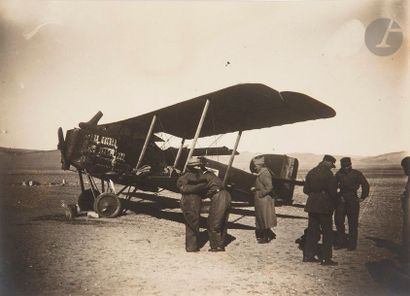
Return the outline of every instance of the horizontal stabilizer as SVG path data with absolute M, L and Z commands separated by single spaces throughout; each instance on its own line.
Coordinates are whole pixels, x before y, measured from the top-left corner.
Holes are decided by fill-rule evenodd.
M 227 155 L 231 155 L 233 151 L 233 150 L 225 146 L 221 146 L 223 147 L 214 147 L 198 148 L 194 149 L 193 155 L 196 156 L 208 156 Z M 236 152 L 235 155 L 239 155 L 239 152 Z
M 295 185 L 302 186 L 305 184 L 305 181 L 301 180 L 294 180 L 281 178 L 273 177 L 272 180 L 278 181 L 280 182 L 287 183 Z

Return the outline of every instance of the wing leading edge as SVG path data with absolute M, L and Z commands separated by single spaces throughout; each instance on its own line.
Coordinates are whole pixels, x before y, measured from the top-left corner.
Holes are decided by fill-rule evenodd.
M 139 116 L 116 122 L 98 125 L 108 131 L 121 134 L 133 131 L 147 131 L 154 115 L 159 119 L 153 132 L 164 132 L 182 138 L 193 139 L 205 103 L 209 98 L 210 104 L 203 126 L 200 137 L 210 136 L 238 131 L 242 131 L 284 125 L 303 121 L 334 117 L 336 113 L 332 108 L 304 94 L 290 91 L 279 92 L 263 84 L 240 84 L 204 95 Z

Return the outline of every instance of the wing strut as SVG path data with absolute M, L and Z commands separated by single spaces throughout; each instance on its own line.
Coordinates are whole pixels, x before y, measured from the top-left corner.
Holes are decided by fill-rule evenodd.
M 157 117 L 158 116 L 154 115 L 151 122 L 149 129 L 149 130 L 145 139 L 145 140 L 142 151 L 141 151 L 137 164 L 135 168 L 137 170 L 139 167 L 145 154 L 150 139 L 153 133 L 153 131 L 156 121 Z
M 83 176 L 81 171 L 80 170 L 78 171 L 80 183 L 81 192 L 84 192 L 85 190 Z
M 202 128 L 207 112 L 209 105 L 210 101 L 211 100 L 207 99 L 197 128 L 194 139 L 193 139 L 190 150 L 183 169 L 183 174 L 186 170 L 186 168 L 189 161 L 193 154 L 196 144 Z
M 181 142 L 181 144 L 178 151 L 174 162 L 173 167 L 175 169 L 180 157 L 183 147 L 185 140 L 186 139 L 182 139 Z
M 235 156 L 239 143 L 242 133 L 242 131 L 239 131 L 237 135 L 236 141 L 230 157 L 229 163 L 225 173 L 223 182 L 224 186 L 226 185 L 229 175 L 230 167 L 231 169 Z

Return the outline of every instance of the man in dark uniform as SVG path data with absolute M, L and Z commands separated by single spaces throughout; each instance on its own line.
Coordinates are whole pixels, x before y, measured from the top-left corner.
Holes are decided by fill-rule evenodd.
M 199 250 L 198 244 L 199 238 L 199 227 L 201 204 L 201 195 L 207 187 L 206 180 L 199 181 L 200 173 L 200 167 L 201 163 L 195 159 L 187 164 L 187 170 L 177 181 L 177 186 L 182 195 L 180 205 L 186 221 L 186 233 L 185 246 L 187 252 L 198 252 Z
M 225 251 L 225 238 L 227 234 L 227 226 L 231 201 L 230 193 L 226 190 L 224 188 L 222 180 L 210 171 L 206 170 L 205 165 L 201 166 L 202 173 L 199 179 L 201 181 L 206 181 L 206 190 L 204 194 L 204 198 L 211 198 L 211 204 L 208 219 L 208 230 L 210 245 L 209 252 L 216 252 Z
M 360 206 L 357 191 L 361 186 L 361 194 L 360 201 L 363 201 L 369 194 L 369 183 L 361 172 L 352 168 L 351 158 L 345 157 L 340 160 L 341 168 L 336 174 L 339 191 L 339 197 L 334 219 L 337 231 L 337 236 L 335 249 L 342 248 L 346 246 L 348 250 L 355 250 L 357 246 L 358 230 L 358 222 Z M 349 234 L 347 238 L 345 231 L 345 219 L 346 215 L 348 220 Z
M 322 161 L 314 168 L 308 172 L 303 190 L 308 196 L 305 209 L 309 216 L 306 243 L 304 253 L 303 262 L 320 262 L 314 257 L 317 253 L 321 231 L 323 235 L 323 240 L 322 257 L 320 261 L 322 265 L 337 265 L 337 262 L 332 260 L 332 218 L 337 196 L 337 186 L 336 179 L 331 170 L 335 165 L 336 159 L 330 155 L 325 155 Z

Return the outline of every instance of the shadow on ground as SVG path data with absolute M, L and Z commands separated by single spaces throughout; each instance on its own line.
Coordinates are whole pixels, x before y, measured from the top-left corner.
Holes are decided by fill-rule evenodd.
M 383 248 L 391 252 L 399 260 L 384 259 L 377 261 L 365 263 L 365 265 L 372 278 L 392 295 L 409 295 L 410 287 L 410 263 L 403 260 L 403 251 L 401 246 L 390 240 L 366 236 L 366 238 L 374 242 L 376 247 Z
M 182 212 L 176 212 L 164 211 L 164 209 L 174 209 L 179 208 L 179 204 L 177 200 L 170 198 L 165 197 L 165 199 L 161 196 L 155 196 L 154 199 L 155 202 L 149 203 L 151 202 L 130 201 L 126 202 L 125 207 L 129 210 L 134 212 L 138 214 L 146 214 L 159 219 L 164 219 L 184 224 L 185 220 Z M 239 223 L 229 222 L 227 228 L 232 229 L 255 230 L 255 227 Z M 200 228 L 207 228 L 207 221 L 205 217 L 201 216 L 200 223 Z
M 374 242 L 376 247 L 382 248 L 386 249 L 395 255 L 401 257 L 403 256 L 403 251 L 401 246 L 394 242 L 390 240 L 384 239 L 379 238 L 375 237 L 366 236 L 365 238 Z
M 387 259 L 383 259 L 378 261 L 365 263 L 365 265 L 368 271 L 374 280 L 385 289 L 393 295 L 409 295 L 410 287 L 410 270 L 408 262 L 407 265 L 402 263 L 399 264 L 391 260 Z
M 143 193 L 139 193 L 136 197 L 141 198 L 137 200 L 123 200 L 123 204 L 124 208 L 137 214 L 144 214 L 149 215 L 158 219 L 164 219 L 184 224 L 185 220 L 181 211 L 176 212 L 168 210 L 180 209 L 179 199 L 171 198 L 166 196 Z M 101 226 L 111 224 L 110 222 L 119 222 L 117 224 L 121 224 L 121 221 L 117 221 L 109 218 L 89 219 L 83 216 L 69 221 L 66 219 L 65 215 L 61 213 L 62 214 L 45 215 L 32 218 L 30 222 L 37 221 L 57 221 L 71 224 L 92 225 L 99 225 Z M 240 223 L 236 223 L 246 216 L 255 216 L 254 210 L 244 209 L 250 206 L 246 203 L 240 202 L 233 202 L 231 212 L 233 214 L 242 216 L 228 223 L 228 229 L 255 230 L 255 227 Z M 308 219 L 305 217 L 291 215 L 277 214 L 277 218 L 294 219 Z M 207 214 L 202 214 L 200 222 L 200 228 L 207 228 L 207 222 L 206 218 Z M 203 204 L 204 213 L 208 213 L 210 204 L 210 201 L 204 201 Z
M 209 240 L 209 238 L 208 231 L 206 230 L 200 232 L 199 237 L 198 246 L 200 249 L 204 247 Z M 231 243 L 236 240 L 236 237 L 233 236 L 228 233 L 225 238 L 225 246 L 227 246 Z
M 292 204 L 291 207 L 300 208 L 305 208 L 305 205 L 303 204 Z

